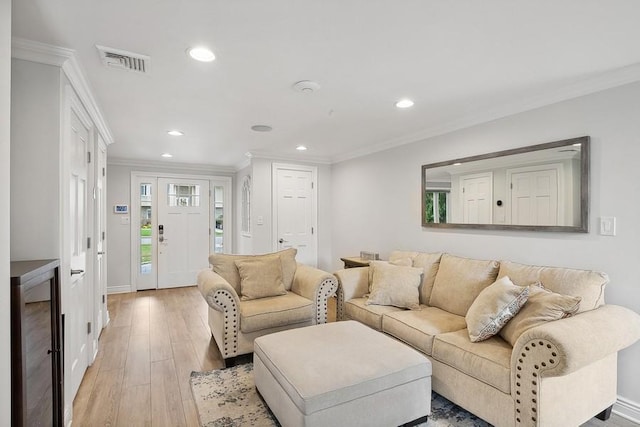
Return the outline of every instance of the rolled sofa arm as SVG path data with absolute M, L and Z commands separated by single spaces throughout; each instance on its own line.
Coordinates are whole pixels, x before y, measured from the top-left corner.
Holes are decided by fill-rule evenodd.
M 209 269 L 205 269 L 200 272 L 197 277 L 197 285 L 199 290 L 210 307 L 221 312 L 229 311 L 238 308 L 240 299 L 235 290 L 226 280 L 216 273 Z
M 368 293 L 369 279 L 369 267 L 358 267 L 339 270 L 334 273 L 338 281 L 337 302 L 337 316 L 338 320 L 344 320 L 344 303 L 350 299 L 363 297 L 364 295 Z
M 640 339 L 640 315 L 624 307 L 613 305 L 605 305 L 596 309 L 563 319 L 546 323 L 525 331 L 515 344 L 511 358 L 511 388 L 516 404 L 517 416 L 524 420 L 537 419 L 541 378 L 564 376 L 616 353 Z
M 336 292 L 338 285 L 335 277 L 329 273 L 319 269 L 303 264 L 297 264 L 291 291 L 314 302 L 316 310 L 316 324 L 327 323 L 327 311 L 328 298 Z

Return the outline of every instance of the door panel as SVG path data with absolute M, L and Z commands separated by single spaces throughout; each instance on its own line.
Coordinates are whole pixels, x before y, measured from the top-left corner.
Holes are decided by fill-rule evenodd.
M 290 168 L 274 166 L 275 170 L 274 208 L 275 216 L 274 220 L 276 224 L 275 234 L 278 249 L 294 248 L 298 250 L 296 258 L 298 262 L 314 266 L 317 265 L 317 251 L 315 233 L 315 195 L 313 179 L 314 175 L 312 170 Z
M 89 149 L 89 129 L 83 124 L 72 108 L 70 118 L 70 133 L 69 137 L 70 161 L 70 246 L 71 273 L 70 288 L 68 294 L 69 302 L 64 305 L 70 309 L 65 312 L 65 349 L 64 353 L 66 376 L 71 381 L 64 387 L 70 387 L 70 396 L 75 396 L 88 364 L 87 335 L 87 323 L 89 316 L 87 305 L 91 279 L 87 273 L 87 239 L 88 235 L 87 218 L 87 186 L 88 176 L 87 153 Z
M 158 178 L 158 226 L 156 230 L 157 234 L 158 256 L 158 288 L 194 285 L 197 273 L 202 269 L 208 267 L 208 256 L 210 251 L 209 222 L 209 180 L 204 180 L 169 178 Z
M 558 174 L 556 169 L 548 169 L 546 170 L 535 170 L 527 172 L 512 173 L 511 178 L 512 224 L 535 225 L 543 225 L 550 226 L 559 225 L 558 198 Z
M 492 196 L 493 178 L 491 174 L 475 175 L 461 178 L 462 191 L 461 192 L 463 199 L 463 223 L 474 224 L 488 224 L 492 222 L 492 208 L 491 204 Z

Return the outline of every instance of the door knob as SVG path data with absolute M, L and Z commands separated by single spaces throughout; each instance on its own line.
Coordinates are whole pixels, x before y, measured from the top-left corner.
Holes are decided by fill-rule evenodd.
M 281 244 L 285 242 L 289 242 L 287 241 L 282 238 L 281 238 L 277 241 Z
M 84 270 L 80 269 L 71 269 L 71 275 L 81 274 L 84 273 Z

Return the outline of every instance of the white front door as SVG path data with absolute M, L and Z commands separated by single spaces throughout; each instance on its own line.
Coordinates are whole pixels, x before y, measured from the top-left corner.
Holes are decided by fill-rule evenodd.
M 89 135 L 89 129 L 80 119 L 75 110 L 71 108 L 70 117 L 70 129 L 68 145 L 70 156 L 70 168 L 68 172 L 70 179 L 70 227 L 69 231 L 71 276 L 69 291 L 64 295 L 67 299 L 63 303 L 65 309 L 65 339 L 64 339 L 65 388 L 69 390 L 68 396 L 75 396 L 88 364 L 89 354 L 87 347 L 88 337 L 87 323 L 89 319 L 89 297 L 92 278 L 87 269 L 87 238 L 89 237 L 87 221 L 88 167 Z
M 492 221 L 492 194 L 493 180 L 491 173 L 477 174 L 461 177 L 460 183 L 461 187 L 463 213 L 463 223 L 468 224 L 490 224 Z
M 559 194 L 558 189 L 558 169 L 550 169 L 534 170 L 523 172 L 519 172 L 510 174 L 511 178 L 511 223 L 517 225 L 540 225 L 549 226 L 562 225 L 559 223 L 558 198 Z
M 169 178 L 158 178 L 158 225 L 156 230 L 158 253 L 158 288 L 174 287 L 195 284 L 197 273 L 201 270 L 208 267 L 208 256 L 210 252 L 209 203 L 209 180 Z
M 275 239 L 274 248 L 278 250 L 289 248 L 297 248 L 296 260 L 301 263 L 313 266 L 317 266 L 317 258 L 316 193 L 315 183 L 316 169 L 311 167 L 290 165 L 283 165 L 273 164 L 273 171 L 274 235 Z

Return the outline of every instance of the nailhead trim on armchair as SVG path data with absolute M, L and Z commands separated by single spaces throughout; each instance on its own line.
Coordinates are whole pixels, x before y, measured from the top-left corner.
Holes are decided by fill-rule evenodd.
M 336 292 L 338 288 L 338 284 L 336 278 L 325 278 L 322 282 L 318 288 L 316 295 L 316 324 L 322 324 L 327 322 L 328 318 L 327 314 L 328 310 L 327 303 L 329 296 Z
M 224 315 L 224 352 L 223 357 L 226 358 L 231 357 L 236 355 L 238 350 L 238 310 L 234 298 L 229 292 L 222 290 L 217 290 L 214 295 L 214 302 L 223 309 Z

